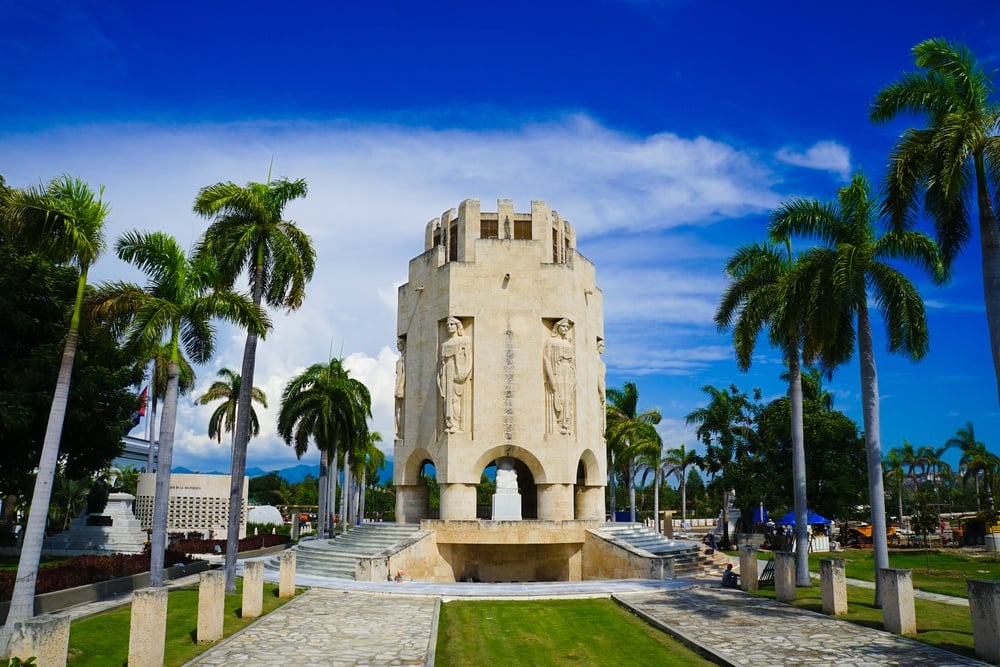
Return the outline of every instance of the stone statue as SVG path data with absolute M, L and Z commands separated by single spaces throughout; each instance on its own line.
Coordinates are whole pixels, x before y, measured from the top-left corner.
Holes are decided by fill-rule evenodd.
M 395 403 L 394 416 L 396 437 L 401 438 L 403 434 L 403 429 L 404 421 L 403 410 L 405 394 L 405 346 L 406 342 L 405 337 L 400 336 L 397 340 L 397 345 L 400 355 L 396 362 L 396 367 L 395 394 L 394 392 Z
M 511 239 L 511 225 L 509 216 L 505 216 L 504 223 L 504 239 Z
M 601 357 L 605 350 L 605 344 L 602 338 L 597 338 L 598 366 L 597 389 L 602 422 L 602 436 L 606 431 L 606 384 L 605 380 L 606 372 L 606 367 Z
M 469 339 L 465 336 L 463 323 L 454 317 L 448 317 L 446 324 L 449 336 L 441 346 L 441 356 L 437 381 L 443 405 L 444 429 L 446 433 L 452 434 L 462 432 L 466 429 L 469 404 L 469 381 L 471 377 L 473 364 Z
M 102 473 L 95 481 L 87 495 L 87 514 L 99 514 L 103 512 L 106 506 L 110 492 L 106 476 Z
M 510 459 L 504 458 L 498 462 L 496 476 L 496 493 L 518 493 L 517 477 L 517 473 Z
M 545 342 L 543 364 L 546 387 L 546 433 L 572 434 L 573 429 L 573 408 L 575 400 L 576 381 L 574 344 L 569 335 L 571 323 L 564 317 L 553 326 L 550 338 Z

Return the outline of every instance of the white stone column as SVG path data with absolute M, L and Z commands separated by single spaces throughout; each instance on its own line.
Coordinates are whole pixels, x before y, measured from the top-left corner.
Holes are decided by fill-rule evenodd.
M 883 623 L 886 631 L 899 635 L 914 634 L 916 630 L 915 609 L 911 570 L 906 569 L 882 568 L 879 572 L 879 585 L 882 592 L 883 616 Z
M 440 520 L 476 520 L 476 484 L 452 483 L 450 484 L 440 484 Z
M 152 587 L 134 591 L 131 606 L 128 664 L 133 667 L 160 667 L 164 662 L 166 620 L 168 601 L 168 589 L 161 587 Z
M 574 511 L 576 520 L 593 520 L 604 521 L 605 517 L 604 491 L 604 487 L 600 486 L 583 486 L 577 485 L 575 493 L 575 506 Z
M 740 565 L 740 588 L 745 591 L 753 591 L 758 590 L 759 586 L 757 548 L 754 546 L 745 546 L 740 547 L 739 553 Z
M 567 484 L 545 484 L 536 486 L 538 497 L 538 516 L 539 520 L 560 521 L 573 519 L 573 485 Z
M 258 618 L 262 612 L 264 572 L 264 561 L 245 561 L 244 568 L 242 598 L 242 618 Z
M 974 645 L 976 656 L 980 659 L 993 664 L 1000 663 L 1000 581 L 984 580 L 967 580 L 967 588 L 973 632 Z
M 25 660 L 34 656 L 36 665 L 48 667 L 66 667 L 71 618 L 67 615 L 50 615 L 36 617 L 13 623 L 8 646 L 9 657 L 15 657 Z
M 296 563 L 296 552 L 292 550 L 287 550 L 279 553 L 279 598 L 289 598 L 294 597 L 295 591 Z
M 200 643 L 214 642 L 223 638 L 223 630 L 225 595 L 225 573 L 221 570 L 215 570 L 200 573 L 198 603 L 197 640 Z
M 796 600 L 795 571 L 795 556 L 793 552 L 787 551 L 778 551 L 774 552 L 775 592 L 775 597 L 778 601 L 789 602 Z
M 822 609 L 825 614 L 837 616 L 848 613 L 845 567 L 844 559 L 822 559 L 820 563 L 821 585 Z

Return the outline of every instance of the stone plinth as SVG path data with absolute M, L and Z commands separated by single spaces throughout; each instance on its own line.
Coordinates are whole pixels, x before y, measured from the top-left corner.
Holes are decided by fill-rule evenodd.
M 844 559 L 825 559 L 820 561 L 822 609 L 825 614 L 837 616 L 848 613 L 845 567 Z
M 219 641 L 223 636 L 224 608 L 225 600 L 225 571 L 218 570 L 200 573 L 198 604 L 197 640 L 200 643 Z
M 295 593 L 296 559 L 296 553 L 291 550 L 287 550 L 279 554 L 279 598 L 289 598 L 294 597 Z
M 883 611 L 883 623 L 886 631 L 899 635 L 912 634 L 916 633 L 915 609 L 911 569 L 881 568 L 879 572 L 879 584 L 881 592 Z
M 775 591 L 775 597 L 778 601 L 789 602 L 796 600 L 795 571 L 795 556 L 793 552 L 787 551 L 778 551 L 774 553 Z
M 493 495 L 492 519 L 497 521 L 506 520 L 522 520 L 521 507 L 521 495 L 516 493 L 498 493 Z
M 264 565 L 264 561 L 245 561 L 244 568 L 242 598 L 242 618 L 255 618 L 260 616 L 262 612 Z
M 32 618 L 14 623 L 8 645 L 9 656 L 25 660 L 34 656 L 36 665 L 48 667 L 66 667 L 70 627 L 70 617 L 66 615 L 52 615 Z
M 168 589 L 163 587 L 154 587 L 136 590 L 133 594 L 131 609 L 128 660 L 129 667 L 160 667 L 163 663 L 165 647 L 165 637 L 168 600 Z
M 759 586 L 758 569 L 757 548 L 753 546 L 741 546 L 739 551 L 740 573 L 740 586 L 743 591 L 757 591 Z
M 106 554 L 124 553 L 129 554 L 138 554 L 144 551 L 147 535 L 133 512 L 134 495 L 122 492 L 110 493 L 103 512 L 92 514 L 83 514 L 75 519 L 68 530 L 45 540 L 43 549 L 45 553 L 56 555 Z
M 972 623 L 975 653 L 977 657 L 992 664 L 1000 663 L 1000 581 L 978 580 L 967 580 L 967 589 Z

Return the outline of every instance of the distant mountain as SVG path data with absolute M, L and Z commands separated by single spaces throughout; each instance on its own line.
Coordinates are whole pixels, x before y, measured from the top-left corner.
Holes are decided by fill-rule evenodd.
M 319 479 L 319 465 L 299 464 L 295 466 L 277 470 L 280 477 L 291 484 L 299 483 L 305 480 L 307 474 Z M 380 479 L 384 482 L 393 479 L 393 460 L 386 460 L 386 466 L 381 472 Z M 255 466 L 246 470 L 246 475 L 251 478 L 260 477 L 270 474 L 273 470 L 268 470 Z M 190 474 L 196 472 L 184 467 L 174 467 L 172 473 Z M 228 472 L 212 471 L 203 474 L 228 474 Z

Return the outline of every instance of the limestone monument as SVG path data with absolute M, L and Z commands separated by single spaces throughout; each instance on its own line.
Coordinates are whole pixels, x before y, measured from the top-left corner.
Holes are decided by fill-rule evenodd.
M 120 471 L 116 468 L 111 468 L 97 476 L 87 497 L 87 506 L 83 513 L 72 522 L 68 530 L 46 539 L 43 548 L 46 553 L 58 555 L 102 554 L 124 553 L 133 554 L 142 553 L 148 536 L 133 512 L 134 495 L 124 492 L 118 485 Z
M 532 201 L 530 212 L 517 213 L 511 200 L 499 199 L 496 212 L 481 211 L 479 200 L 469 199 L 426 224 L 423 252 L 410 260 L 408 281 L 398 290 L 396 398 L 395 480 L 397 521 L 413 523 L 426 519 L 457 522 L 481 520 L 604 521 L 604 489 L 607 471 L 604 437 L 603 297 L 595 282 L 595 266 L 577 251 L 575 229 L 543 201 Z M 493 507 L 477 507 L 476 489 L 484 473 L 495 466 L 497 487 Z M 431 515 L 425 475 L 434 474 L 440 490 L 440 515 Z

